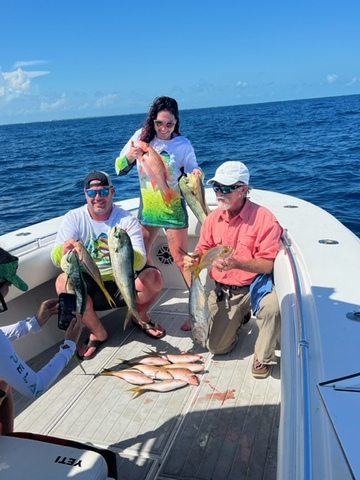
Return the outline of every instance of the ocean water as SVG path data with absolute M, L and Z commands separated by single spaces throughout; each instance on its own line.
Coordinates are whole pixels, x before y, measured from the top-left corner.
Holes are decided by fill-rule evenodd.
M 248 166 L 251 175 L 250 184 L 255 188 L 276 191 L 296 196 L 316 204 L 335 216 L 359 237 L 360 233 L 359 211 L 360 207 L 360 95 L 338 97 L 180 111 L 180 130 L 193 144 L 199 164 L 209 179 L 219 165 L 227 160 L 241 160 Z M 1 200 L 0 235 L 60 215 L 84 203 L 83 179 L 88 172 L 96 169 L 105 170 L 112 176 L 116 190 L 116 201 L 139 195 L 138 178 L 135 170 L 125 176 L 117 177 L 114 170 L 114 161 L 123 146 L 135 130 L 141 127 L 146 114 L 139 114 L 0 126 L 0 160 L 1 172 L 0 195 Z

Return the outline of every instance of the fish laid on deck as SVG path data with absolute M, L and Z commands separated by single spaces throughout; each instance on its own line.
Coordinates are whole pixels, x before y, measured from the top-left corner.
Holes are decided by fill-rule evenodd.
M 185 381 L 189 384 L 198 386 L 200 382 L 199 381 L 198 377 L 190 370 L 186 368 L 178 368 L 180 367 L 167 370 L 166 371 L 170 373 L 174 379 L 177 379 Z M 167 367 L 163 367 L 164 369 Z
M 145 142 L 141 141 L 139 143 L 140 148 L 146 153 L 139 158 L 139 159 L 144 170 L 149 178 L 154 190 L 159 189 L 163 192 L 165 202 L 169 205 L 173 198 L 179 198 L 180 194 L 169 186 L 168 182 L 170 179 L 168 168 L 163 158 L 152 146 Z
M 79 313 L 83 314 L 85 310 L 87 301 L 87 286 L 82 274 L 82 269 L 80 261 L 76 252 L 71 250 L 70 250 L 61 258 L 61 266 L 62 270 L 66 273 L 68 277 L 67 286 L 67 291 L 70 293 L 75 293 L 77 298 L 76 303 L 76 308 Z
M 134 398 L 139 396 L 144 393 L 150 391 L 163 392 L 167 392 L 184 387 L 189 384 L 185 381 L 176 379 L 170 380 L 165 380 L 147 385 L 141 385 L 128 390 L 134 392 Z
M 222 259 L 226 260 L 230 258 L 233 252 L 233 247 L 229 246 L 224 246 L 220 245 L 207 250 L 201 258 L 199 264 L 195 266 L 186 268 L 190 271 L 194 273 L 194 280 L 196 280 L 200 274 L 201 270 L 212 264 L 215 259 Z
M 151 378 L 143 373 L 139 371 L 130 369 L 124 370 L 104 370 L 98 375 L 103 376 L 114 376 L 125 380 L 129 383 L 137 385 L 143 385 L 153 383 L 154 379 Z
M 163 368 L 169 371 L 173 369 L 180 368 L 184 368 L 189 370 L 194 373 L 200 373 L 205 371 L 205 365 L 202 363 L 195 362 L 193 363 L 177 363 L 166 365 L 161 368 Z
M 209 334 L 210 320 L 211 315 L 209 309 L 205 289 L 199 277 L 194 280 L 194 271 L 191 274 L 191 283 L 189 295 L 189 313 L 191 324 L 191 333 L 195 343 L 200 344 L 204 347 L 206 346 L 206 342 Z
M 87 274 L 92 277 L 103 293 L 109 304 L 112 308 L 116 308 L 116 303 L 110 295 L 106 288 L 104 283 L 101 277 L 100 271 L 96 263 L 86 248 L 81 241 L 75 242 L 76 251 L 82 266 Z
M 131 317 L 134 317 L 140 324 L 143 323 L 135 307 L 136 305 L 136 300 L 135 277 L 133 266 L 134 260 L 134 254 L 130 238 L 126 231 L 118 227 L 112 227 L 109 232 L 108 241 L 109 250 L 113 272 L 115 282 L 128 308 L 128 311 L 124 323 L 124 329 L 125 329 Z
M 183 197 L 196 217 L 200 224 L 202 224 L 210 211 L 206 203 L 205 196 L 204 186 L 202 180 L 200 176 L 189 173 L 182 176 L 179 181 L 179 186 Z
M 158 355 L 158 356 L 167 360 L 171 363 L 178 363 L 189 362 L 187 363 L 202 361 L 204 357 L 200 354 L 185 353 L 177 354 L 170 354 L 153 351 L 151 349 L 146 352 L 150 355 Z
M 144 365 L 145 364 L 137 364 L 131 367 L 131 368 L 139 371 L 146 375 L 155 380 L 168 380 L 174 378 L 171 373 L 167 370 L 165 368 L 166 366 Z
M 165 358 L 161 357 L 157 355 L 144 355 L 130 359 L 121 359 L 121 363 L 123 363 L 129 365 L 134 365 L 138 364 L 151 365 L 156 366 L 169 365 L 171 362 Z

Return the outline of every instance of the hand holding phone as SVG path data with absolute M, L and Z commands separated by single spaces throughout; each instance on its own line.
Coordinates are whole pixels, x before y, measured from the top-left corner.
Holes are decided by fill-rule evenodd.
M 74 314 L 72 312 L 76 311 L 76 295 L 68 293 L 61 293 L 59 296 L 59 300 L 58 323 L 58 328 L 66 331 L 71 321 L 74 317 Z

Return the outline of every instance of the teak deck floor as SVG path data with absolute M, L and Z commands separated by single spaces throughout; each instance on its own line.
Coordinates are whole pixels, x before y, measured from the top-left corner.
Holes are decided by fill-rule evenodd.
M 114 451 L 117 455 L 118 480 L 191 480 L 230 480 L 253 479 L 276 480 L 277 441 L 280 410 L 280 365 L 274 366 L 270 378 L 259 380 L 254 379 L 251 374 L 253 348 L 257 333 L 255 318 L 241 328 L 238 344 L 230 354 L 214 356 L 200 346 L 194 345 L 190 332 L 182 332 L 179 327 L 187 317 L 187 292 L 173 289 L 165 289 L 151 311 L 151 318 L 165 327 L 167 334 L 163 339 L 153 340 L 131 325 L 124 331 L 122 327 L 125 309 L 107 312 L 103 319 L 110 337 L 93 360 L 81 362 L 86 371 L 85 375 L 74 358 L 53 386 L 37 400 L 31 401 L 15 393 L 15 406 L 16 410 L 15 431 L 27 431 L 71 439 Z M 143 354 L 148 348 L 175 353 L 191 350 L 204 356 L 207 373 L 199 374 L 200 385 L 185 387 L 168 393 L 148 392 L 136 398 L 128 390 L 134 386 L 116 377 L 96 376 L 101 370 L 118 365 L 122 359 L 129 359 Z M 38 371 L 58 349 L 58 344 L 29 362 Z

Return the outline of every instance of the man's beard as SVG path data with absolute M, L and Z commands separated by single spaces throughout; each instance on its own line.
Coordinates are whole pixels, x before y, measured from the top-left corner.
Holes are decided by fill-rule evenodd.
M 217 197 L 217 202 L 218 208 L 219 208 L 224 211 L 229 209 L 231 206 L 231 204 L 227 198 L 223 197 Z

